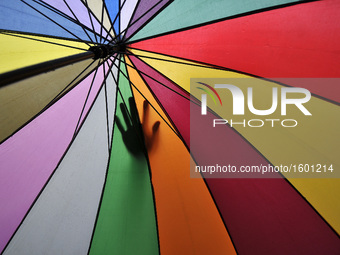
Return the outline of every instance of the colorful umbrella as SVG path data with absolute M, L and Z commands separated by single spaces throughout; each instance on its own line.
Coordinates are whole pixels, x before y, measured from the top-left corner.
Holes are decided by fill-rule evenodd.
M 187 0 L 177 1 L 113 0 L 13 0 L 0 2 L 1 57 L 0 72 L 0 251 L 4 254 L 275 254 L 340 254 L 339 151 L 340 112 L 339 107 L 340 2 L 336 0 L 310 1 L 272 0 L 246 1 L 219 1 Z M 238 94 L 244 94 L 254 109 L 244 112 L 244 122 L 233 126 L 230 120 L 232 113 L 221 106 L 239 102 L 221 87 L 213 87 L 221 81 L 237 84 Z M 223 176 L 196 169 L 217 165 L 231 168 L 252 167 L 293 168 L 298 176 L 282 171 L 267 175 Z M 271 123 L 252 113 L 275 107 L 276 92 L 287 105 L 273 114 Z M 304 89 L 305 97 L 293 106 L 284 96 L 297 87 Z M 228 125 L 211 126 L 217 120 L 228 121 Z M 286 120 L 281 121 L 283 109 L 287 109 Z M 205 99 L 208 105 L 206 114 L 202 114 Z M 284 127 L 293 121 L 293 127 Z M 254 87 L 249 93 L 249 84 Z

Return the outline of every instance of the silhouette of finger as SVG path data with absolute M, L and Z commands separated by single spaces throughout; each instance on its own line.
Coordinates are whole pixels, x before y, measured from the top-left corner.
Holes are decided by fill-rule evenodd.
M 143 109 L 145 112 L 148 108 L 148 102 L 145 100 L 144 100 L 143 105 Z
M 147 118 L 148 120 L 149 105 L 147 101 L 145 100 L 144 99 L 143 106 L 143 116 L 142 123 L 145 124 L 146 124 Z
M 152 128 L 153 135 L 154 134 L 158 131 L 160 125 L 160 121 L 156 121 L 158 122 L 155 122 Z
M 128 115 L 128 112 L 124 103 L 121 103 L 120 106 L 123 117 L 125 122 L 128 129 L 132 126 L 132 124 Z
M 122 125 L 120 120 L 118 116 L 116 114 L 115 120 L 118 128 L 121 133 L 123 134 L 127 131 L 125 131 L 123 126 Z
M 131 112 L 131 116 L 134 123 L 132 124 L 136 124 L 139 123 L 138 114 L 136 104 L 133 97 L 130 97 L 129 99 L 129 103 Z

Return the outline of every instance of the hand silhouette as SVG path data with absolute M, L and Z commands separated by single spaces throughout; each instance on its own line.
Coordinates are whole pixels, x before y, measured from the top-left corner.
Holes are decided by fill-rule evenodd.
M 142 155 L 144 150 L 143 146 L 141 142 L 144 138 L 146 149 L 149 151 L 153 145 L 155 140 L 156 134 L 159 127 L 160 123 L 159 121 L 155 122 L 152 127 L 151 132 L 149 132 L 149 105 L 147 101 L 143 101 L 143 107 L 142 128 L 139 122 L 138 114 L 134 99 L 131 97 L 129 98 L 130 114 L 130 118 L 127 109 L 123 103 L 120 104 L 120 109 L 124 119 L 126 126 L 126 130 L 123 126 L 119 117 L 116 114 L 116 123 L 118 128 L 122 135 L 123 141 L 127 149 L 136 157 Z M 142 131 L 142 130 L 144 131 L 144 136 Z

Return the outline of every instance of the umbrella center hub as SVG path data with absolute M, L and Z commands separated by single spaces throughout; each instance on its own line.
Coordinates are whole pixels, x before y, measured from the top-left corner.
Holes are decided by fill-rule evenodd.
M 89 51 L 91 51 L 95 54 L 94 59 L 98 59 L 101 58 L 103 59 L 115 55 L 113 54 L 121 53 L 125 53 L 126 49 L 126 48 L 125 44 L 119 43 L 117 44 L 113 44 L 101 45 L 91 46 L 89 49 Z

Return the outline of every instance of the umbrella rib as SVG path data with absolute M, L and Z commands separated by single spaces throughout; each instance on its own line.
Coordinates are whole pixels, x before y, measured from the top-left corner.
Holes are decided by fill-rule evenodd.
M 109 121 L 109 117 L 108 102 L 107 85 L 106 80 L 105 78 L 104 85 L 105 98 L 106 108 L 106 112 L 107 128 L 108 144 L 109 152 L 110 154 L 111 141 L 110 143 Z M 109 66 L 108 74 L 109 73 L 110 73 L 114 80 L 114 77 L 111 71 L 111 69 L 113 65 L 111 59 L 107 58 L 109 59 L 106 60 L 111 61 L 111 66 Z M 114 55 L 114 62 L 117 59 L 118 53 L 115 57 Z M 103 66 L 104 72 L 105 74 L 105 65 Z M 117 83 L 116 86 L 117 88 Z
M 30 7 L 34 10 L 41 14 L 42 15 L 46 18 L 53 22 L 55 24 L 63 29 L 76 38 L 82 42 L 83 42 L 89 46 L 90 47 L 91 45 L 87 43 L 87 42 L 80 38 L 76 35 L 74 34 L 70 31 L 50 18 L 46 15 L 41 12 L 34 7 L 29 4 L 23 0 L 21 0 L 22 2 Z
M 176 131 L 168 122 L 158 111 L 143 94 L 131 81 L 129 81 L 130 83 L 138 92 L 150 105 L 155 111 L 169 127 L 179 138 L 179 139 L 183 140 L 181 138 Z M 128 78 L 120 69 L 119 71 L 128 79 Z M 117 66 L 116 64 L 113 65 Z
M 101 23 L 100 36 L 100 43 L 102 43 L 102 41 L 104 38 L 102 34 L 103 32 L 103 27 L 104 13 L 104 4 L 102 0 L 102 8 L 101 17 L 101 21 L 100 25 Z
M 132 54 L 139 57 L 140 58 L 145 58 L 169 62 L 173 63 L 186 65 L 191 66 L 206 68 L 220 70 L 225 71 L 229 71 L 237 73 L 246 75 L 257 78 L 264 78 L 259 76 L 233 69 L 222 66 L 220 66 L 209 63 L 184 58 L 176 56 L 169 55 L 162 53 L 145 50 L 137 49 L 139 48 L 134 48 L 130 46 L 129 49 L 141 51 L 153 54 L 160 55 L 165 57 L 176 58 L 180 60 L 189 62 L 191 63 L 186 63 L 184 62 L 167 59 L 160 58 L 148 56 L 143 55 L 130 52 L 129 54 Z
M 109 124 L 108 107 L 108 103 L 107 88 L 107 84 L 105 79 L 104 82 L 104 92 L 105 98 L 105 102 L 106 122 L 107 131 L 108 147 L 108 151 L 110 154 L 110 141 L 109 128 Z M 105 74 L 105 65 L 103 65 L 103 70 Z
M 109 43 L 113 41 L 114 35 L 112 37 L 111 31 L 115 32 L 113 28 L 113 24 L 109 15 L 107 15 L 107 17 L 111 23 L 110 22 L 110 27 L 108 30 L 106 27 L 102 26 L 100 27 L 107 32 L 106 36 L 102 35 L 102 32 L 101 35 L 101 40 L 102 38 L 104 42 L 105 41 L 109 42 Z M 104 0 L 102 0 L 102 19 L 101 24 L 103 24 L 104 15 L 105 13 L 108 14 L 108 10 L 106 4 Z M 111 40 L 108 39 L 109 36 L 113 39 Z
M 114 24 L 116 21 L 118 17 L 120 17 L 121 10 L 125 4 L 126 2 L 126 0 L 124 0 L 122 4 L 123 5 L 119 5 L 119 10 L 116 15 L 113 21 L 112 22 L 111 27 L 108 33 L 105 38 L 105 40 L 108 40 L 108 38 L 107 38 L 109 34 L 111 31 L 112 30 L 114 31 L 116 35 L 111 41 L 112 42 L 116 40 L 117 36 L 119 33 L 119 31 L 115 31 L 114 28 Z M 120 24 L 120 21 L 119 22 Z
M 138 8 L 138 4 L 139 5 L 141 1 L 139 0 L 138 1 L 138 2 L 135 9 L 134 8 L 133 15 L 132 13 L 130 20 L 129 18 L 129 22 L 127 26 L 124 30 L 120 31 L 120 33 L 116 36 L 119 36 L 124 33 L 124 35 L 122 41 L 125 41 L 125 34 L 127 33 L 125 33 L 129 28 L 143 17 L 148 13 L 162 1 L 162 0 L 159 1 L 148 10 L 142 15 L 138 19 L 131 23 L 132 20 Z
M 97 35 L 100 39 L 100 43 L 103 38 L 104 40 L 109 42 L 109 41 L 106 36 L 105 38 L 101 35 L 102 32 L 103 27 L 107 33 L 107 36 L 110 36 L 112 38 L 109 34 L 109 30 L 108 32 L 107 29 L 102 26 L 102 23 L 100 23 L 96 16 L 92 13 L 88 4 L 87 0 L 85 0 L 85 4 L 83 1 L 83 3 L 86 8 L 90 19 L 91 25 L 93 29 L 95 35 L 96 43 L 99 43 L 98 40 Z M 95 31 L 93 20 L 92 18 L 94 18 L 101 26 L 101 31 L 99 35 L 98 32 Z
M 104 81 L 107 79 L 108 73 L 106 75 L 104 72 L 104 79 L 100 86 L 96 95 L 92 103 L 84 117 L 84 119 L 82 123 L 80 123 L 81 118 L 84 112 L 88 99 L 91 92 L 98 69 L 106 60 L 103 60 L 101 64 L 101 61 L 98 61 L 98 64 L 93 78 L 91 82 L 91 85 L 89 90 L 85 101 L 83 106 L 82 111 L 78 120 L 78 122 L 74 133 L 73 138 L 75 138 L 79 132 L 93 106 L 100 93 L 100 92 L 104 85 Z
M 103 14 L 101 18 L 102 20 L 100 24 L 100 22 L 96 16 L 97 15 L 94 15 L 92 11 L 91 11 L 89 6 L 87 0 L 85 0 L 85 3 L 83 2 L 88 12 L 90 19 L 90 21 L 94 31 L 95 31 L 95 30 L 92 17 L 101 25 L 101 31 L 99 35 L 96 31 L 95 35 L 97 35 L 99 38 L 100 36 L 100 43 L 102 39 L 105 41 L 110 42 L 110 40 L 106 37 L 110 36 L 112 38 L 110 35 L 110 30 L 108 30 L 102 25 L 103 21 Z M 107 34 L 105 38 L 102 34 L 102 30 L 104 30 L 108 33 Z M 96 40 L 98 44 L 97 38 L 96 36 L 96 39 Z M 102 7 L 102 12 L 104 11 Z
M 74 14 L 72 10 L 71 10 L 66 2 L 64 3 L 66 4 L 68 8 L 76 19 L 77 20 L 75 20 L 69 16 L 59 10 L 47 3 L 43 2 L 40 1 L 42 0 L 32 0 L 35 2 L 38 4 L 39 4 L 45 8 L 46 8 L 59 15 L 75 24 L 81 27 L 84 31 L 91 42 L 93 42 L 86 30 L 88 30 L 92 32 L 93 33 L 95 33 L 95 31 L 93 31 L 80 22 Z
M 148 74 L 127 63 L 125 64 L 132 68 L 133 68 L 139 72 L 140 73 L 144 75 L 158 83 L 162 86 L 170 90 L 180 96 L 184 98 L 185 99 L 189 100 L 191 99 L 187 97 L 180 93 L 157 80 Z M 188 94 L 189 93 L 183 90 L 184 93 Z M 177 84 L 176 85 L 180 88 Z M 143 63 L 145 63 L 144 60 Z M 164 74 L 163 76 L 165 77 Z M 175 84 L 174 81 L 173 83 Z
M 75 23 L 73 19 L 64 13 L 47 3 L 42 0 L 32 0 L 32 1 L 53 12 L 61 16 L 66 19 Z
M 119 34 L 121 29 L 121 25 L 122 11 L 124 7 L 126 2 L 128 1 L 126 0 L 124 0 L 123 4 L 121 6 L 119 3 L 119 13 L 116 14 L 119 14 L 118 23 L 118 34 Z M 120 41 L 119 37 L 118 40 L 119 41 Z M 118 1 L 121 2 L 121 1 L 122 0 Z
M 172 1 L 169 1 L 168 3 L 161 8 L 153 15 L 143 23 L 141 27 L 139 27 L 136 31 L 132 33 L 129 37 L 125 38 L 125 33 L 124 36 L 125 41 L 127 41 L 138 31 L 144 26 L 148 23 L 147 22 L 151 20 L 160 13 L 163 9 L 169 5 Z M 135 24 L 150 12 L 157 6 L 161 3 L 162 3 L 163 0 L 161 0 L 159 1 L 144 13 L 138 18 L 135 21 L 131 22 L 131 19 L 129 23 L 129 24 L 125 30 L 124 31 L 129 29 L 129 28 Z
M 95 71 L 94 75 L 92 79 L 90 87 L 86 97 L 85 101 L 83 105 L 82 110 L 79 117 L 75 130 L 73 136 L 74 137 L 76 136 L 78 128 L 80 124 L 81 119 L 83 115 L 85 108 L 89 98 L 92 88 L 93 87 L 96 76 L 97 75 L 99 66 L 102 64 L 101 61 L 98 61 L 97 67 Z
M 155 13 L 144 23 L 135 31 L 127 38 L 126 37 L 126 41 L 127 41 L 131 38 L 144 27 L 148 24 L 148 22 L 152 20 L 154 18 L 160 13 L 174 1 L 175 0 L 170 0 Z M 140 18 L 142 17 L 138 18 L 138 21 Z M 148 12 L 151 10 L 146 11 Z M 146 14 L 141 15 L 143 16 Z M 155 4 L 158 5 L 158 4 L 159 3 Z M 152 8 L 154 8 L 153 6 Z M 133 25 L 132 23 L 131 25 Z
M 44 111 L 57 101 L 58 98 L 63 94 L 64 94 L 65 90 L 66 92 L 67 90 L 72 84 L 74 82 L 91 66 L 93 65 L 93 63 L 97 60 L 94 60 L 81 72 L 62 90 L 45 106 L 42 111 Z M 83 79 L 78 82 L 78 84 L 84 79 L 86 78 L 84 77 Z
M 115 23 L 113 23 L 111 18 L 109 14 L 108 7 L 106 5 L 106 1 L 104 0 L 102 0 L 103 8 L 105 8 L 105 13 L 108 14 L 107 16 L 109 20 L 110 24 L 110 26 L 108 30 L 106 29 L 108 28 L 105 28 L 107 32 L 107 35 L 104 37 L 103 35 L 103 39 L 106 40 L 108 39 L 106 38 L 110 35 L 108 34 L 113 35 L 111 34 L 111 30 L 114 34 L 115 36 L 115 30 L 114 32 L 113 25 Z M 114 38 L 112 36 L 110 37 Z
M 83 2 L 87 10 L 90 21 L 93 31 L 95 31 L 94 25 L 92 19 L 88 4 L 87 0 L 85 0 L 85 3 Z M 97 44 L 98 42 L 97 35 L 95 33 L 95 38 Z
M 102 62 L 99 60 L 93 77 L 91 83 L 90 87 L 85 100 L 82 110 L 77 123 L 74 133 L 73 137 L 75 137 L 79 131 L 82 124 L 80 122 L 87 104 L 89 97 L 91 93 L 92 88 L 98 72 L 98 68 L 107 60 L 103 60 Z M 105 76 L 103 81 L 99 90 L 104 86 L 104 82 L 108 76 L 104 73 Z M 98 92 L 97 95 L 99 94 Z
M 199 105 L 199 104 L 188 97 L 187 97 L 180 93 L 157 80 L 148 74 L 127 63 L 125 64 L 135 69 L 136 70 L 140 73 L 144 75 L 153 80 L 162 86 L 166 88 L 171 91 L 187 100 L 188 100 L 197 105 Z M 184 90 L 177 84 L 171 80 L 167 77 L 165 77 L 162 73 L 162 77 L 163 76 L 169 80 L 173 83 L 180 89 L 185 93 L 188 94 L 188 92 Z M 141 61 L 147 65 L 142 59 Z M 155 70 L 154 67 L 153 69 Z
M 139 4 L 140 4 L 141 0 L 137 0 L 137 1 L 134 7 L 132 14 L 130 15 L 129 20 L 127 24 L 126 28 L 121 31 L 120 30 L 119 37 L 121 37 L 121 34 L 126 31 L 129 26 L 130 23 L 133 17 L 134 16 Z M 124 41 L 124 39 L 125 35 L 119 40 Z
M 93 52 L 88 51 L 86 52 L 77 54 L 53 60 L 42 62 L 32 65 L 20 68 L 0 74 L 0 88 L 11 84 L 18 81 L 40 74 L 54 70 L 58 68 L 84 60 L 92 58 L 95 56 Z
M 173 89 L 169 87 L 163 83 L 160 82 L 151 76 L 144 72 L 139 70 L 136 68 L 128 64 L 127 65 L 136 70 L 141 74 L 142 74 L 153 80 L 162 86 L 173 92 L 178 95 L 194 104 L 199 105 L 198 103 L 190 98 L 187 97 Z M 174 84 L 180 89 L 182 88 L 177 84 L 171 80 L 167 77 L 163 75 L 161 76 L 163 76 Z M 187 93 L 186 91 L 183 92 Z
M 90 36 L 87 32 L 84 25 L 81 23 L 75 14 L 66 1 L 67 0 L 64 0 L 64 2 L 72 14 L 76 20 L 77 22 L 76 24 L 80 23 L 79 24 L 82 28 L 83 30 L 86 34 L 89 39 L 89 40 L 93 42 L 93 41 Z M 90 31 L 94 33 L 94 34 L 97 32 L 90 29 Z
M 305 3 L 318 1 L 320 0 L 300 0 L 300 1 L 285 3 L 274 6 L 266 7 L 255 10 L 250 11 L 226 17 L 216 19 L 193 25 L 164 32 L 142 38 L 136 40 L 132 40 L 131 43 L 136 43 L 142 41 L 151 39 L 171 34 L 185 31 L 205 26 L 216 23 L 234 19 L 241 18 L 246 16 L 255 15 L 260 13 L 274 10 L 288 7 Z
M 71 12 L 74 18 L 73 18 L 62 12 L 56 8 L 47 3 L 43 2 L 37 2 L 42 0 L 31 0 L 50 10 L 66 19 L 79 26 L 83 29 L 90 41 L 93 42 L 93 41 L 87 31 L 87 30 L 94 34 L 95 36 L 95 33 L 98 37 L 100 35 L 95 31 L 85 25 L 81 23 L 73 11 L 65 0 L 64 1 L 66 5 Z
M 50 39 L 55 39 L 67 41 L 74 42 L 78 42 L 79 44 L 79 40 L 75 38 L 71 38 L 59 36 L 52 35 L 42 34 L 31 32 L 16 31 L 14 30 L 0 29 L 0 33 L 5 33 L 21 35 L 26 36 L 33 36 Z M 90 44 L 93 42 L 84 40 L 83 41 L 85 45 L 85 41 L 86 42 Z
M 88 5 L 87 0 L 86 2 L 86 6 L 84 2 L 83 3 L 87 10 L 89 14 L 91 23 L 93 28 L 93 33 L 105 41 L 109 42 L 109 39 L 108 41 L 107 36 L 110 36 L 112 39 L 112 37 L 113 36 L 109 35 L 109 30 L 108 30 L 103 26 L 101 25 L 101 29 L 106 31 L 107 33 L 106 37 L 105 37 L 100 33 L 96 32 L 94 28 L 93 19 L 91 18 L 94 18 L 99 24 L 102 24 L 103 22 L 103 21 L 100 23 L 100 21 L 96 16 L 91 10 L 89 6 Z
M 124 32 L 128 30 L 129 28 L 135 24 L 146 15 L 153 9 L 163 1 L 161 0 L 159 1 L 143 14 L 141 16 L 131 23 L 132 18 L 129 22 L 128 26 L 122 31 L 118 34 L 116 35 L 114 39 L 118 37 Z M 124 33 L 123 41 L 127 41 L 128 39 L 127 37 L 125 40 L 125 35 Z M 129 38 L 131 37 L 130 35 Z
M 177 56 L 173 56 L 162 53 L 144 50 L 139 49 L 137 48 L 129 47 L 130 51 L 132 49 L 145 52 L 172 58 L 176 58 L 178 59 L 183 61 L 179 61 L 177 61 L 168 59 L 164 59 L 160 57 L 156 57 L 148 56 L 143 55 L 130 52 L 129 54 L 132 55 L 132 54 L 139 57 L 140 58 L 144 58 L 156 60 L 169 62 L 172 63 L 180 64 L 197 67 L 212 69 L 220 70 L 225 71 L 229 71 L 237 73 L 246 75 L 257 78 L 264 78 L 259 76 L 233 69 L 208 63 L 193 60 L 179 57 Z M 185 61 L 190 62 L 190 63 L 181 62 Z
M 96 61 L 94 60 L 82 71 L 60 92 L 42 109 L 36 114 L 22 125 L 16 130 L 8 137 L 1 141 L 0 144 L 4 143 L 8 138 L 14 135 L 23 128 L 27 125 L 33 120 L 39 116 L 50 107 L 60 99 L 62 98 L 62 96 L 66 90 L 70 87 L 72 83 L 76 81 L 89 67 Z M 77 82 L 74 86 L 74 87 L 87 77 L 85 77 L 85 76 Z M 72 90 L 73 88 L 69 89 Z
M 17 34 L 15 34 L 5 31 L 0 31 L 0 33 L 4 34 L 5 35 L 16 37 L 27 39 L 35 41 L 42 42 L 55 45 L 66 47 L 79 50 L 88 51 L 88 49 L 85 49 L 77 47 L 64 44 L 48 41 L 35 38 L 33 38 Z
M 213 69 L 227 71 L 231 71 L 241 73 L 243 72 L 241 72 L 227 68 L 209 64 L 207 63 L 198 63 L 200 62 L 194 63 L 196 62 L 188 63 L 184 63 L 184 62 L 167 59 L 160 58 L 148 56 L 143 55 L 134 53 L 129 53 L 130 55 L 134 55 L 139 57 L 141 58 L 145 58 L 162 61 L 185 65 L 199 67 Z M 148 52 L 156 54 L 165 56 L 166 57 L 174 57 L 163 54 L 155 52 L 147 51 Z M 183 61 L 193 61 L 188 59 L 187 59 L 183 59 Z M 134 49 L 132 48 L 130 47 L 130 49 Z M 139 50 L 141 49 L 136 49 Z
M 32 0 L 43 7 L 48 9 L 60 16 L 64 18 L 81 27 L 84 31 L 87 36 L 92 43 L 93 41 L 87 31 L 88 30 L 94 34 L 96 34 L 96 31 L 92 31 L 91 28 L 89 28 L 80 22 L 67 3 L 65 2 L 66 5 L 73 15 L 76 20 L 75 20 L 69 16 L 52 6 L 47 3 L 43 2 L 41 2 L 38 0 Z

